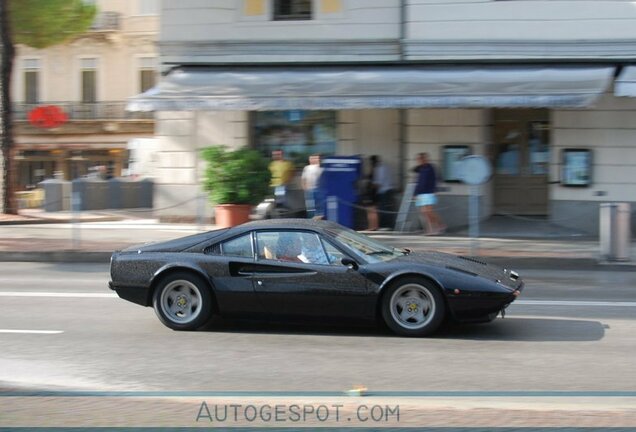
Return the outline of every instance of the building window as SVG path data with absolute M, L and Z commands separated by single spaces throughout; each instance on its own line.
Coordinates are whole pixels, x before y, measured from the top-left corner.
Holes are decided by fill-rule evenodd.
M 88 58 L 84 59 L 81 59 L 81 101 L 84 103 L 93 103 L 97 101 L 97 59 L 93 58 Z
M 159 0 L 139 0 L 139 15 L 160 15 L 160 5 Z
M 296 166 L 300 168 L 307 164 L 308 157 L 313 154 L 332 155 L 336 152 L 336 111 L 315 111 L 291 110 L 289 111 L 272 111 L 254 112 L 252 119 L 252 134 L 254 142 L 254 146 L 265 154 L 269 156 L 273 150 L 283 150 L 285 158 L 293 161 Z
M 39 86 L 39 72 L 40 67 L 38 59 L 26 59 L 23 64 L 24 74 L 24 101 L 28 104 L 37 104 L 39 101 L 39 94 L 38 90 Z
M 273 20 L 310 20 L 312 17 L 312 0 L 274 0 L 273 15 Z
M 156 70 L 156 58 L 152 57 L 144 57 L 139 59 L 139 81 L 140 85 L 139 89 L 141 93 L 146 91 L 155 86 L 157 73 Z

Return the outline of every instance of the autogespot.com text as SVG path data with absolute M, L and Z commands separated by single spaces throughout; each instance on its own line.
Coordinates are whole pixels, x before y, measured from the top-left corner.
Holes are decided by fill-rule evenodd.
M 373 424 L 400 423 L 400 405 L 362 404 L 265 404 L 222 404 L 208 403 L 204 401 L 200 406 L 196 415 L 196 423 L 203 422 L 221 424 L 245 423 L 266 424 L 299 423 L 339 423 L 352 423 Z

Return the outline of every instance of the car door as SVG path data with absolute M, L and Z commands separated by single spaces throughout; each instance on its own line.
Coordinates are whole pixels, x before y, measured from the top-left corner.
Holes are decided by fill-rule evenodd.
M 222 315 L 252 316 L 264 314 L 265 310 L 259 298 L 255 292 L 253 280 L 255 262 L 252 233 L 245 234 L 212 244 L 204 250 L 205 256 L 201 265 L 208 275 L 213 283 L 217 302 Z
M 341 258 L 346 255 L 316 232 L 296 230 L 264 230 L 255 232 L 257 254 L 253 278 L 255 290 L 267 311 L 277 315 L 304 317 L 359 317 L 368 311 L 369 295 L 366 279 L 355 270 L 349 268 L 341 263 Z

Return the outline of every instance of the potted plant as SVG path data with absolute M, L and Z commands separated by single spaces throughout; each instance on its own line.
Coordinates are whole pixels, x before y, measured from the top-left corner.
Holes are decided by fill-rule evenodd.
M 269 161 L 263 157 L 259 151 L 245 147 L 234 150 L 230 150 L 223 146 L 213 146 L 204 149 L 201 154 L 207 163 L 203 183 L 203 189 L 209 193 L 210 200 L 215 206 L 216 224 L 222 227 L 234 226 L 248 221 L 253 206 L 261 202 L 270 192 L 270 184 L 271 174 L 268 167 Z

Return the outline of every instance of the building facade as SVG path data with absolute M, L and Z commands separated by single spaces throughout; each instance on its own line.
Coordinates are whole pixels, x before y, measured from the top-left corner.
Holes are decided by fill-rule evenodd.
M 151 113 L 130 113 L 125 110 L 127 98 L 151 88 L 156 84 L 159 70 L 156 42 L 158 37 L 160 5 L 159 0 L 96 0 L 97 13 L 94 23 L 88 32 L 67 43 L 40 50 L 24 46 L 17 46 L 12 83 L 12 93 L 15 142 L 13 158 L 17 161 L 17 191 L 32 189 L 40 181 L 56 176 L 69 180 L 84 176 L 103 166 L 108 176 L 119 176 L 128 172 L 130 142 L 139 138 L 151 138 L 154 134 L 154 119 Z
M 396 185 L 402 187 L 411 180 L 416 154 L 426 151 L 442 173 L 440 211 L 451 226 L 466 224 L 469 187 L 458 181 L 456 160 L 467 153 L 487 156 L 493 167 L 494 177 L 481 188 L 483 215 L 545 216 L 554 223 L 597 234 L 599 202 L 636 201 L 636 146 L 636 95 L 633 65 L 636 61 L 636 9 L 631 1 L 598 1 L 370 0 L 186 0 L 163 3 L 159 48 L 166 79 L 154 89 L 131 100 L 130 110 L 157 110 L 157 207 L 162 208 L 200 194 L 200 149 L 208 145 L 253 146 L 266 152 L 277 146 L 288 150 L 288 155 L 300 161 L 311 151 L 341 155 L 380 155 L 390 168 Z M 169 211 L 168 215 L 195 214 L 195 199 Z

